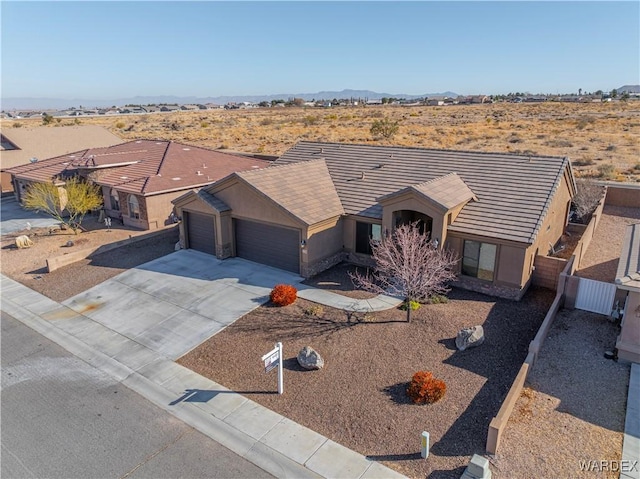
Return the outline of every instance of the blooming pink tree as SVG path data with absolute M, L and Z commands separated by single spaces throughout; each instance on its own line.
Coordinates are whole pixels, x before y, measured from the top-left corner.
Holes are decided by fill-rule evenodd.
M 407 312 L 407 322 L 411 320 L 411 302 L 427 302 L 433 295 L 444 294 L 449 291 L 448 282 L 456 278 L 455 267 L 458 261 L 457 255 L 452 251 L 438 248 L 437 244 L 431 241 L 428 234 L 421 234 L 416 223 L 399 226 L 393 233 L 379 241 L 371 240 L 372 254 L 376 264 L 373 272 L 363 275 L 357 272 L 351 275 L 352 280 L 357 287 L 378 294 L 385 294 L 404 298 Z

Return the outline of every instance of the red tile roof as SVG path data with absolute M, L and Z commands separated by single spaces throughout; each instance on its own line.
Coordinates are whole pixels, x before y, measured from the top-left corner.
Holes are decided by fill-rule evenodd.
M 106 169 L 94 179 L 97 184 L 112 187 L 125 192 L 146 195 L 204 186 L 220 179 L 234 172 L 263 168 L 270 165 L 269 161 L 254 159 L 174 142 L 155 140 L 136 140 L 109 147 L 85 150 L 55 158 L 13 168 L 8 171 L 17 177 L 33 181 L 48 181 L 66 171 L 85 169 L 96 171 Z

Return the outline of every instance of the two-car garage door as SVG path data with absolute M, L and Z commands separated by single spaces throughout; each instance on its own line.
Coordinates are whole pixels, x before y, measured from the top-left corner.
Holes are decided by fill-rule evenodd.
M 299 274 L 300 237 L 299 230 L 285 228 L 247 220 L 234 219 L 236 246 L 236 255 L 245 259 L 294 272 Z

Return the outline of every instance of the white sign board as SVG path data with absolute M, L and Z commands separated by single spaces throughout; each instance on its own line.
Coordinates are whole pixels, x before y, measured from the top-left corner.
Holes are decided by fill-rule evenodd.
M 281 394 L 283 393 L 283 366 L 282 347 L 282 343 L 278 342 L 273 350 L 262 356 L 262 361 L 264 362 L 265 372 L 268 373 L 277 366 L 278 368 L 278 393 Z
M 272 354 L 265 359 L 263 359 L 264 361 L 265 372 L 267 373 L 271 371 L 273 369 L 278 366 L 279 357 L 279 353 L 277 350 L 276 352 Z

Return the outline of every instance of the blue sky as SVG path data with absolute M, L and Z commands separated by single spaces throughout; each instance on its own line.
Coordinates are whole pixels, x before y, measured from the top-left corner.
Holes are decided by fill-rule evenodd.
M 2 96 L 109 99 L 143 95 L 212 96 L 318 92 L 322 90 L 365 89 L 389 93 L 419 94 L 449 90 L 464 94 L 523 92 L 546 93 L 606 90 L 640 82 L 640 2 L 215 2 L 23 2 L 1 1 Z

